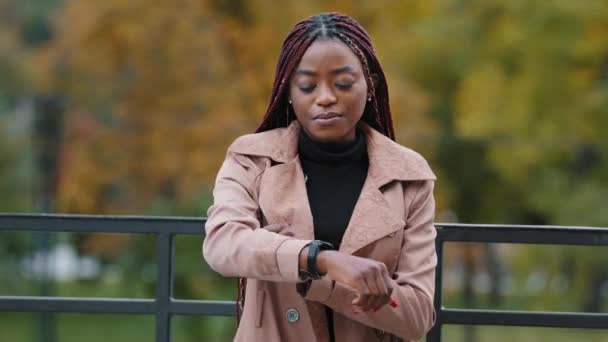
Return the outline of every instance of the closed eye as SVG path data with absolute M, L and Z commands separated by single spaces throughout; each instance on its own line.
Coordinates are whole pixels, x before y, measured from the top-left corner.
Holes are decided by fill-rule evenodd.
M 301 87 L 298 88 L 303 92 L 306 93 L 310 93 L 314 90 L 316 86 L 314 85 L 311 86 Z
M 340 83 L 335 86 L 339 89 L 343 90 L 347 90 L 351 88 L 353 84 L 354 83 Z

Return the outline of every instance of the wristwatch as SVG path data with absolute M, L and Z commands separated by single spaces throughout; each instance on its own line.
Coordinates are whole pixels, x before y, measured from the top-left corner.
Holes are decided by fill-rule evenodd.
M 331 250 L 335 249 L 334 246 L 329 243 L 319 240 L 314 240 L 304 247 L 308 246 L 307 265 L 307 270 L 300 270 L 300 278 L 303 280 L 317 280 L 321 278 L 324 274 L 319 273 L 316 264 L 317 257 L 320 251 L 325 250 Z

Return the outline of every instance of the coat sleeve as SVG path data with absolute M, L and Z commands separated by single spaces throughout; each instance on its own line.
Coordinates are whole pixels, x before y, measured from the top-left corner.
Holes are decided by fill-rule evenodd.
M 213 193 L 214 201 L 207 214 L 208 218 L 205 227 L 206 234 L 202 248 L 204 258 L 211 268 L 224 276 L 246 277 L 271 281 L 299 282 L 298 268 L 298 259 L 301 249 L 310 241 L 296 239 L 269 231 L 260 226 L 258 215 L 259 208 L 255 196 L 256 179 L 260 173 L 259 167 L 247 156 L 229 152 L 223 164 L 218 173 Z
M 435 277 L 435 269 L 437 262 L 435 246 L 436 231 L 433 224 L 435 207 L 433 193 L 434 181 L 420 181 L 409 211 L 400 257 L 396 271 L 392 277 L 393 286 L 394 290 L 392 296 L 398 304 L 396 308 L 386 305 L 376 312 L 354 313 L 351 304 L 355 294 L 352 290 L 337 282 L 333 283 L 327 279 L 313 281 L 305 297 L 306 299 L 319 301 L 327 305 L 340 314 L 374 328 L 379 329 L 408 340 L 417 340 L 426 334 L 435 323 L 435 313 L 433 304 Z

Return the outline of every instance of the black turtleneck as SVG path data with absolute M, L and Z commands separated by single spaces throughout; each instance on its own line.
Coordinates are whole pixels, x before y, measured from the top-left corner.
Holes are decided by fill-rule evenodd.
M 300 160 L 306 179 L 306 185 L 308 197 L 313 219 L 315 239 L 328 242 L 338 249 L 365 181 L 368 169 L 367 149 L 364 133 L 357 127 L 355 141 L 343 143 L 321 143 L 313 141 L 302 129 L 300 135 L 298 147 Z M 333 311 L 326 306 L 330 341 L 335 341 L 335 336 L 333 328 Z
M 300 160 L 306 179 L 306 185 L 309 202 L 313 218 L 315 239 L 322 240 L 330 243 L 337 249 L 340 245 L 341 240 L 349 222 L 355 205 L 361 192 L 368 170 L 368 163 L 365 136 L 361 130 L 357 129 L 355 141 L 342 143 L 321 143 L 313 141 L 302 129 L 298 144 Z

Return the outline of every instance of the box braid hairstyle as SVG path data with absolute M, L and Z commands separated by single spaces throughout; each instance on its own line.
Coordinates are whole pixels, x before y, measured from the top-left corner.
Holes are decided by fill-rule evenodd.
M 367 103 L 361 120 L 391 139 L 395 140 L 394 131 L 390 109 L 387 83 L 369 35 L 361 25 L 350 17 L 333 12 L 319 14 L 308 18 L 296 24 L 283 43 L 278 62 L 269 105 L 262 122 L 255 132 L 261 132 L 281 127 L 287 127 L 296 117 L 288 102 L 287 94 L 289 81 L 307 48 L 317 39 L 338 39 L 347 45 L 358 57 L 363 67 L 368 86 L 368 93 L 371 98 Z
M 368 92 L 372 100 L 367 102 L 362 118 L 364 122 L 391 139 L 395 140 L 394 131 L 390 109 L 387 83 L 369 35 L 361 25 L 350 17 L 333 12 L 319 14 L 308 18 L 296 24 L 284 41 L 279 58 L 269 106 L 262 122 L 255 132 L 261 132 L 281 127 L 287 127 L 295 118 L 295 114 L 288 103 L 287 94 L 289 80 L 297 67 L 303 55 L 310 45 L 317 39 L 338 39 L 347 45 L 358 57 L 363 67 L 368 86 Z M 246 278 L 239 278 L 236 311 L 238 325 L 244 305 L 246 282 Z

